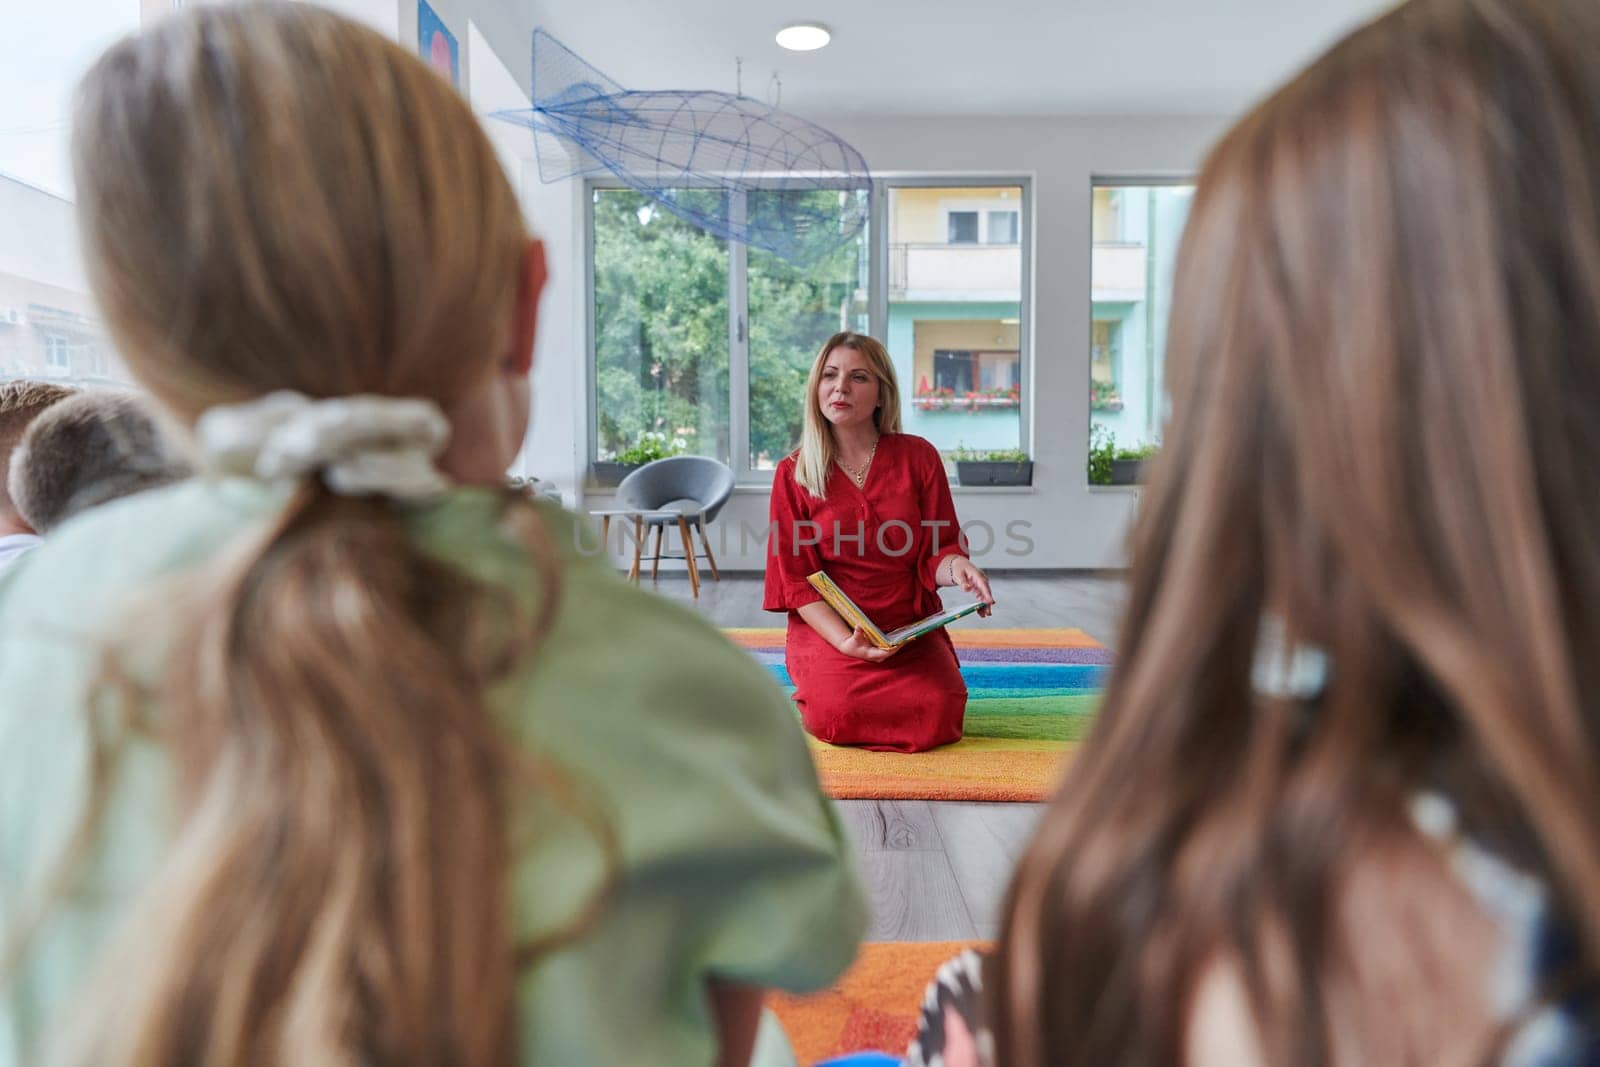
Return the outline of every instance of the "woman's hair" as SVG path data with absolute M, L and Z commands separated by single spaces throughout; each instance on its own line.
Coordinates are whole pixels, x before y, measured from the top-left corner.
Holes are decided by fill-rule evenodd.
M 513 987 L 525 955 L 513 926 L 510 868 L 528 783 L 554 790 L 548 771 L 495 727 L 484 691 L 524 663 L 555 609 L 550 541 L 528 506 L 504 500 L 503 521 L 540 564 L 534 588 L 491 592 L 414 545 L 395 505 L 377 497 L 339 497 L 311 478 L 267 528 L 189 581 L 171 609 L 179 623 L 162 644 L 171 650 L 134 727 L 152 730 L 172 763 L 173 843 L 72 1023 L 68 1058 L 97 1064 L 252 1063 L 512 1064 L 517 1058 Z M 120 351 L 138 380 L 184 424 L 209 408 L 288 388 L 313 397 L 375 394 L 452 402 L 485 385 L 510 347 L 527 230 L 495 154 L 464 100 L 414 56 L 359 24 L 307 4 L 259 2 L 194 8 L 112 48 L 89 72 L 78 97 L 74 146 L 79 215 L 92 284 Z M 90 819 L 103 815 L 109 772 L 97 754 Z
M 864 357 L 878 380 L 879 405 L 872 418 L 879 434 L 900 433 L 901 416 L 898 384 L 892 360 L 884 346 L 877 340 L 867 335 L 846 331 L 835 334 L 823 344 L 807 378 L 804 404 L 801 444 L 797 454 L 795 469 L 796 482 L 818 499 L 825 497 L 827 482 L 837 455 L 837 445 L 830 424 L 823 415 L 818 397 L 821 380 L 829 355 L 837 348 L 852 348 Z
M 1440 790 L 1460 807 L 1465 829 L 1546 880 L 1575 929 L 1578 974 L 1592 979 L 1600 949 L 1600 325 L 1600 6 L 1589 0 L 1414 0 L 1353 34 L 1234 127 L 1205 163 L 1178 262 L 1169 347 L 1173 419 L 1133 536 L 1131 587 L 1115 670 L 1095 729 L 1023 860 L 1012 888 L 992 983 L 1003 1067 L 1178 1064 L 1198 979 L 1217 957 L 1235 959 L 1268 1063 L 1301 1066 L 1332 1061 L 1332 1006 L 1350 991 L 1347 950 L 1361 932 L 1338 923 L 1338 881 L 1355 859 L 1412 837 L 1406 803 L 1421 790 Z M 1275 699 L 1252 691 L 1251 671 L 1264 618 L 1279 619 L 1291 645 L 1320 645 L 1332 662 L 1328 689 L 1314 702 Z

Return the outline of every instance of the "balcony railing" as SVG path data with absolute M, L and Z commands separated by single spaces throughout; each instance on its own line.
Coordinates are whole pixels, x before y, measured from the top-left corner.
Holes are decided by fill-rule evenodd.
M 898 244 L 889 245 L 889 285 L 891 301 L 936 300 L 1014 302 L 1020 299 L 1021 271 L 1020 245 L 950 244 Z M 1092 245 L 1092 299 L 1096 302 L 1139 302 L 1146 298 L 1146 248 L 1143 244 L 1102 242 Z
M 960 300 L 1002 302 L 1015 302 L 1020 299 L 1021 277 L 1021 245 L 951 244 L 891 244 L 889 250 L 889 287 L 892 300 Z
M 1092 271 L 1091 278 L 1092 300 L 1096 302 L 1137 302 L 1146 299 L 1146 248 L 1142 243 L 1094 243 L 1092 250 Z

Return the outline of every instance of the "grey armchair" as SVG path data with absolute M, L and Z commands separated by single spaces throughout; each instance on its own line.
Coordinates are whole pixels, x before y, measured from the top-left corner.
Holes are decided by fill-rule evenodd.
M 686 562 L 694 595 L 698 597 L 699 577 L 693 531 L 698 531 L 700 543 L 714 579 L 721 580 L 706 532 L 706 525 L 713 521 L 731 496 L 736 479 L 730 467 L 714 459 L 694 456 L 681 456 L 652 461 L 628 475 L 618 488 L 617 502 L 624 507 L 637 511 L 655 513 L 643 517 L 642 523 L 655 531 L 652 559 L 652 580 L 657 579 L 664 531 L 669 524 L 678 526 L 683 545 L 683 556 L 668 555 L 664 558 L 683 558 Z M 644 538 L 636 537 L 633 573 L 638 574 Z

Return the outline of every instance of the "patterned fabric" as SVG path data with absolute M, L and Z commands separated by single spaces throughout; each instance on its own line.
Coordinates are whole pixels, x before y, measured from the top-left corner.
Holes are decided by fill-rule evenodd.
M 965 1023 L 974 1040 L 982 1067 L 990 1067 L 994 1057 L 994 1044 L 983 996 L 983 957 L 969 948 L 940 968 L 925 995 L 919 1020 L 917 1036 L 906 1053 L 905 1067 L 945 1067 L 947 1011 L 959 1016 Z
M 1555 909 L 1547 886 L 1537 878 L 1515 868 L 1460 832 L 1453 803 L 1437 793 L 1422 793 L 1413 799 L 1410 813 L 1414 826 L 1447 852 L 1455 874 L 1472 893 L 1482 909 L 1504 932 L 1504 950 L 1499 964 L 1489 978 L 1491 1004 L 1499 1019 L 1514 1026 L 1502 1063 L 1503 1067 L 1600 1067 L 1600 998 L 1592 983 L 1563 993 L 1564 973 L 1576 957 L 1572 931 Z

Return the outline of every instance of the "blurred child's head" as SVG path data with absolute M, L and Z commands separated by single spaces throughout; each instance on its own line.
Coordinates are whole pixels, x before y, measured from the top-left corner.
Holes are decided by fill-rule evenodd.
M 301 406 L 316 462 L 287 471 L 284 501 L 234 546 L 175 578 L 125 638 L 160 637 L 159 742 L 172 766 L 172 843 L 147 885 L 124 947 L 142 979 L 131 988 L 112 951 L 65 1036 L 83 1049 L 77 1062 L 422 1062 L 494 1067 L 515 1061 L 517 972 L 526 958 L 510 905 L 511 809 L 542 789 L 488 707 L 486 692 L 535 652 L 561 585 L 549 539 L 534 511 L 503 484 L 526 425 L 535 309 L 545 267 L 493 148 L 466 101 L 413 54 L 367 27 L 308 3 L 249 2 L 191 6 L 108 50 L 79 89 L 73 143 L 78 218 L 92 290 L 129 370 L 181 426 L 199 425 L 209 461 L 232 472 L 272 480 L 270 465 L 224 466 L 206 426 L 257 426 L 280 400 Z M 538 613 L 421 548 L 393 480 L 364 489 L 332 477 L 338 462 L 378 459 L 401 409 L 420 415 L 432 446 L 449 420 L 443 474 L 499 490 L 498 510 L 479 515 L 528 557 Z M 98 735 L 90 772 L 109 776 L 117 740 Z M 93 787 L 84 833 L 104 818 L 109 788 Z M 110 668 L 98 693 L 127 697 Z
M 13 453 L 30 423 L 52 405 L 72 395 L 74 390 L 59 385 L 24 379 L 0 382 L 0 534 L 8 528 L 27 526 L 26 521 L 18 512 L 7 488 Z
M 1237 124 L 1205 163 L 1179 255 L 1167 355 L 1173 414 L 1133 538 L 1131 591 L 1117 666 L 1096 730 L 1017 877 L 1001 968 L 1003 1064 L 1178 1062 L 1178 1035 L 1199 966 L 1223 945 L 1250 955 L 1247 982 L 1274 1062 L 1308 1062 L 1275 1041 L 1287 1034 L 1319 1045 L 1332 939 L 1330 899 L 1340 866 L 1384 834 L 1405 834 L 1406 800 L 1421 788 L 1446 789 L 1473 830 L 1519 844 L 1571 905 L 1590 953 L 1600 946 L 1600 348 L 1600 9 L 1589 0 L 1414 0 L 1353 34 Z M 1259 683 L 1276 639 L 1326 657 L 1327 680 L 1297 692 Z
M 118 347 L 135 377 L 185 424 L 209 408 L 288 389 L 316 398 L 370 394 L 433 400 L 452 418 L 457 448 L 493 430 L 498 469 L 470 473 L 498 483 L 526 429 L 534 305 L 543 277 L 542 253 L 532 245 L 510 183 L 468 104 L 412 55 L 367 28 L 307 5 L 255 2 L 163 22 L 105 55 L 80 87 L 73 138 L 79 216 L 91 283 Z
M 79 512 L 116 499 L 181 480 L 191 474 L 190 466 L 163 437 L 150 411 L 133 394 L 91 391 L 70 397 L 48 409 L 30 424 L 14 454 L 9 477 L 9 492 L 18 512 L 37 533 L 46 534 Z

